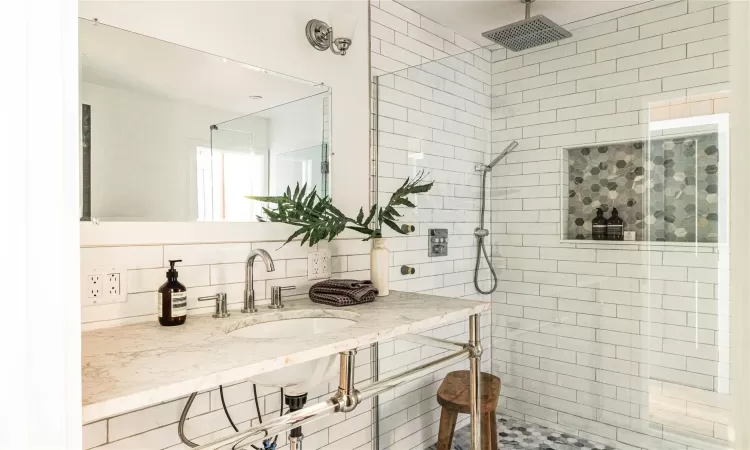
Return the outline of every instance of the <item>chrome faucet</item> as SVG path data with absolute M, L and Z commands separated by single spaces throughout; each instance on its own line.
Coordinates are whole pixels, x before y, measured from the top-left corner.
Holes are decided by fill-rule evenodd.
M 274 264 L 272 258 L 268 252 L 262 249 L 258 249 L 251 252 L 246 259 L 245 270 L 244 306 L 241 312 L 244 313 L 254 313 L 258 311 L 255 307 L 255 296 L 253 286 L 253 265 L 256 257 L 260 256 L 264 263 L 268 272 L 271 272 L 275 270 Z

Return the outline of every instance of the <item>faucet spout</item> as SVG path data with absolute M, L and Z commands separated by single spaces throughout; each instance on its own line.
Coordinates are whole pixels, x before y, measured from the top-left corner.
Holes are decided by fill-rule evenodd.
M 273 259 L 267 251 L 262 249 L 256 249 L 249 254 L 246 260 L 245 269 L 245 276 L 244 305 L 241 313 L 253 313 L 257 312 L 257 308 L 255 306 L 255 296 L 253 286 L 253 267 L 256 257 L 260 256 L 261 260 L 264 262 L 267 272 L 271 272 L 275 270 Z

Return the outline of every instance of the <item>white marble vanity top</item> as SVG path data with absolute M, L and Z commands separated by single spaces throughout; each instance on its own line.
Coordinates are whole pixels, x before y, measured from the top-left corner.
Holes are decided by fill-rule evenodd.
M 262 307 L 255 315 L 246 315 L 234 310 L 227 319 L 213 319 L 210 314 L 189 316 L 183 326 L 163 327 L 154 321 L 82 333 L 82 360 L 83 422 L 88 423 L 218 386 L 243 380 L 255 375 L 410 333 L 417 333 L 476 314 L 489 311 L 489 303 L 428 295 L 391 291 L 391 295 L 363 305 L 339 308 L 314 303 L 307 299 L 285 301 L 286 307 L 278 312 Z M 253 324 L 277 320 L 280 314 L 287 319 L 299 317 L 337 317 L 356 320 L 356 324 L 341 330 L 299 338 L 251 340 L 226 335 L 231 331 Z

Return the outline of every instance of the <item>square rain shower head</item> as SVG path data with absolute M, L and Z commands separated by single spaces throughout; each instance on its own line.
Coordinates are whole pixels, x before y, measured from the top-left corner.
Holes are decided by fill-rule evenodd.
M 526 19 L 522 20 L 482 33 L 483 36 L 499 44 L 508 49 L 516 52 L 522 50 L 553 42 L 565 38 L 572 37 L 571 33 L 543 15 L 537 15 Z

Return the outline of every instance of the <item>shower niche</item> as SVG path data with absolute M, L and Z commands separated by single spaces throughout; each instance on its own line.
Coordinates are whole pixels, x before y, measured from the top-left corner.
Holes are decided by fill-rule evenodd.
M 653 137 L 649 139 L 566 148 L 563 152 L 562 205 L 563 239 L 592 240 L 592 222 L 599 208 L 603 209 L 605 218 L 610 218 L 615 207 L 624 224 L 625 236 L 638 241 L 703 243 L 714 243 L 719 241 L 719 218 L 721 199 L 719 159 L 720 132 L 704 132 L 676 137 Z

